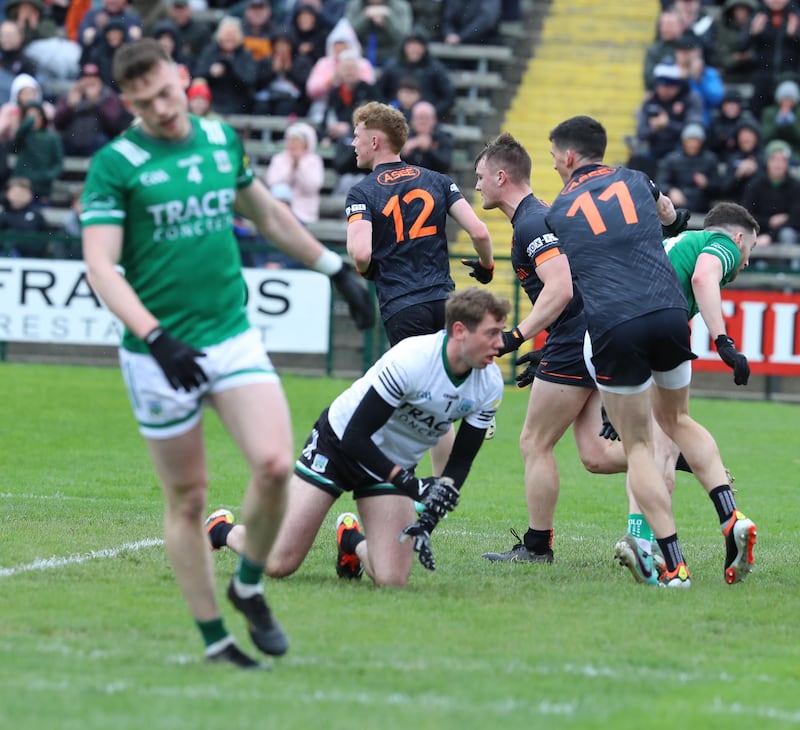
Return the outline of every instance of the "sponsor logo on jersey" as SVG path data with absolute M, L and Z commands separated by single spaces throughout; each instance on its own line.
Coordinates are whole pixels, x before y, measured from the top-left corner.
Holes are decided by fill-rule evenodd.
M 546 245 L 550 245 L 558 243 L 558 239 L 556 235 L 552 233 L 546 233 L 536 238 L 527 245 L 526 252 L 529 258 L 533 259 L 537 251 Z
M 432 395 L 430 391 L 420 391 L 415 394 L 415 399 L 433 400 L 432 399 Z
M 232 171 L 233 167 L 229 156 L 227 150 L 213 150 L 213 155 L 217 168 L 220 173 L 228 173 Z
M 184 200 L 170 200 L 146 207 L 147 212 L 151 215 L 154 228 L 153 238 L 157 241 L 172 240 L 194 236 L 200 236 L 210 232 L 230 230 L 233 218 L 233 205 L 236 193 L 230 188 L 209 191 L 201 196 L 189 196 Z
M 421 173 L 419 168 L 412 166 L 405 166 L 407 167 L 395 168 L 381 172 L 377 177 L 378 183 L 382 185 L 394 185 L 418 178 Z
M 467 400 L 462 400 L 458 406 L 458 410 L 463 413 L 467 413 L 475 409 L 475 403 L 471 401 Z
M 140 176 L 140 182 L 143 186 L 147 187 L 169 182 L 170 178 L 168 173 L 163 170 L 144 171 Z
M 367 206 L 364 204 L 355 204 L 346 207 L 346 217 L 350 217 L 351 214 L 362 213 L 367 210 Z

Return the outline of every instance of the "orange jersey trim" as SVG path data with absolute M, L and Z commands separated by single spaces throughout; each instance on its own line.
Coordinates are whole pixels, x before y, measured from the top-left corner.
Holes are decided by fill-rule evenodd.
M 552 248 L 538 256 L 534 260 L 536 267 L 547 261 L 562 253 L 558 248 Z

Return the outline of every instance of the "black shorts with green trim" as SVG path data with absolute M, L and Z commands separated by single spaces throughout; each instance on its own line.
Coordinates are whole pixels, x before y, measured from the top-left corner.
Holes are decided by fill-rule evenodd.
M 295 465 L 294 473 L 306 482 L 329 494 L 336 499 L 346 492 L 352 492 L 354 500 L 373 496 L 405 494 L 391 484 L 377 479 L 341 449 L 341 442 L 329 424 L 327 408 L 320 416 L 307 440 Z

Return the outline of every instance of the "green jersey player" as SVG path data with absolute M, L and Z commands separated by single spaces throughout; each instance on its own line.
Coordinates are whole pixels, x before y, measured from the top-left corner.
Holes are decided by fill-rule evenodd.
M 354 269 L 312 237 L 253 175 L 244 158 L 242 147 L 233 130 L 222 122 L 190 117 L 185 90 L 188 80 L 155 40 L 145 39 L 122 46 L 114 56 L 113 72 L 128 108 L 138 116 L 138 123 L 98 152 L 92 159 L 82 199 L 83 249 L 90 284 L 125 327 L 119 356 L 132 406 L 162 485 L 166 501 L 165 544 L 177 581 L 206 644 L 206 657 L 248 669 L 262 666 L 239 649 L 223 625 L 216 599 L 212 567 L 203 528 L 208 479 L 201 415 L 204 403 L 214 407 L 252 468 L 242 514 L 250 529 L 238 568 L 228 588 L 228 599 L 245 615 L 254 644 L 266 654 L 281 655 L 288 649 L 288 640 L 263 599 L 263 567 L 282 520 L 293 451 L 289 412 L 278 377 L 246 315 L 244 286 L 232 224 L 234 212 L 252 220 L 261 233 L 304 264 L 328 275 L 349 302 L 357 324 L 370 325 L 368 296 Z

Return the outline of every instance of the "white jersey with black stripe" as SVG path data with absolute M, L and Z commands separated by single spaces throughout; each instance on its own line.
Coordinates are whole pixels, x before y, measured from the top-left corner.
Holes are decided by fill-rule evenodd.
M 427 451 L 448 431 L 452 423 L 463 419 L 476 428 L 487 429 L 501 402 L 504 384 L 500 369 L 495 362 L 483 369 L 473 369 L 464 378 L 457 378 L 449 371 L 445 351 L 447 338 L 444 332 L 407 338 L 388 351 L 358 380 L 333 401 L 327 417 L 336 435 L 341 438 L 353 414 L 370 387 L 374 387 L 378 394 L 395 409 L 388 422 L 373 435 L 373 441 L 390 460 L 405 468 L 413 468 Z

